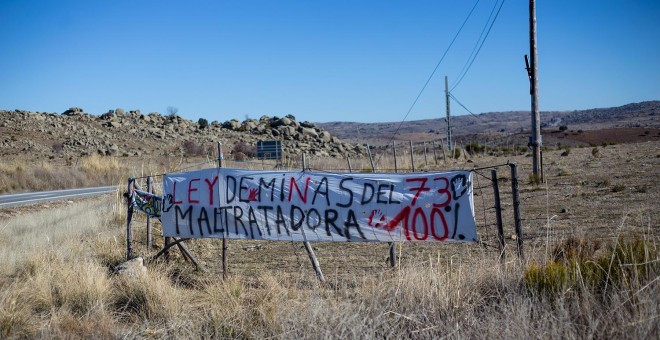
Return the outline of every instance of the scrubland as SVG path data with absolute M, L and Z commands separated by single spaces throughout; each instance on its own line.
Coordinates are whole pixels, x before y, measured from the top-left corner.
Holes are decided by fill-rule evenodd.
M 222 280 L 219 240 L 194 240 L 187 244 L 208 270 L 199 272 L 178 253 L 173 251 L 168 261 L 149 263 L 145 275 L 121 276 L 113 269 L 125 259 L 125 207 L 119 196 L 105 197 L 66 204 L 55 210 L 38 207 L 9 214 L 0 220 L 0 337 L 119 338 L 382 338 L 657 338 L 660 334 L 660 258 L 658 223 L 660 143 L 646 143 L 571 150 L 565 157 L 563 149 L 546 152 L 545 183 L 528 179 L 530 159 L 522 155 L 510 157 L 474 157 L 437 168 L 472 168 L 516 161 L 519 165 L 526 258 L 517 258 L 511 215 L 508 166 L 498 167 L 503 195 L 507 253 L 503 263 L 498 260 L 493 222 L 491 182 L 487 170 L 475 175 L 475 208 L 481 243 L 453 245 L 421 243 L 399 245 L 400 262 L 398 268 L 388 268 L 386 244 L 313 244 L 328 282 L 318 282 L 300 245 L 287 242 L 229 241 L 230 276 Z M 143 217 L 136 220 L 136 252 L 148 259 L 163 245 L 155 225 L 156 248 L 146 249 Z M 355 169 L 368 171 L 368 162 L 353 163 Z M 320 160 L 311 160 L 312 167 L 321 168 Z

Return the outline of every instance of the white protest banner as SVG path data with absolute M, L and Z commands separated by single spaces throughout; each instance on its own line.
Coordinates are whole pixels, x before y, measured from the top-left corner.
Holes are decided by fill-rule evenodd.
M 243 170 L 223 168 L 203 170 L 164 176 L 163 208 L 162 215 L 163 235 L 186 238 L 225 237 L 232 239 L 246 239 L 296 241 L 345 241 L 358 242 L 373 241 L 380 242 L 403 241 L 446 241 L 473 242 L 477 240 L 473 201 L 472 173 L 468 171 L 404 174 L 378 173 L 339 173 Z

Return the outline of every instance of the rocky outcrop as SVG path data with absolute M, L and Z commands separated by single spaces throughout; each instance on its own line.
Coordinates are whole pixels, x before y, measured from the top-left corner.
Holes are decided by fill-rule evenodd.
M 20 153 L 32 153 L 52 158 L 73 157 L 98 153 L 103 155 L 128 157 L 150 155 L 155 156 L 164 155 L 181 154 L 183 142 L 190 141 L 204 146 L 204 150 L 214 149 L 213 144 L 220 141 L 226 148 L 225 154 L 230 156 L 234 144 L 240 143 L 255 146 L 258 141 L 277 140 L 282 141 L 284 155 L 296 159 L 302 152 L 312 155 L 337 158 L 363 156 L 367 152 L 363 147 L 347 143 L 335 138 L 327 131 L 309 122 L 299 122 L 290 116 L 280 118 L 263 116 L 258 119 L 228 120 L 223 123 L 215 121 L 203 128 L 197 123 L 175 115 L 162 115 L 156 112 L 152 112 L 146 115 L 137 110 L 125 111 L 119 108 L 97 115 L 85 113 L 83 109 L 78 107 L 72 107 L 60 114 L 19 110 L 0 112 L 0 155 L 16 155 Z

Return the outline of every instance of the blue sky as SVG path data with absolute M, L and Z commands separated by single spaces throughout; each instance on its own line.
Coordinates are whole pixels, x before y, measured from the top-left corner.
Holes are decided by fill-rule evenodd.
M 229 120 L 291 114 L 304 121 L 401 121 L 477 0 L 395 1 L 66 1 L 0 0 L 0 109 L 60 112 L 76 105 L 95 115 L 117 108 L 166 113 L 167 106 L 176 106 L 187 119 Z M 540 110 L 570 110 L 623 105 L 632 102 L 660 99 L 660 1 L 539 0 L 537 6 Z M 528 53 L 528 0 L 506 0 L 476 60 L 452 94 L 474 113 L 530 109 L 530 100 L 523 56 Z M 407 120 L 434 118 L 444 116 L 444 75 L 453 88 L 497 0 L 481 0 L 412 111 Z M 452 102 L 453 114 L 466 114 L 465 110 Z

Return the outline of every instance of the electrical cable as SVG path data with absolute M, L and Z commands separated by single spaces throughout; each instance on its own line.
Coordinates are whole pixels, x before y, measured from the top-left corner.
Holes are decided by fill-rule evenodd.
M 475 60 L 488 37 L 491 30 L 498 17 L 501 10 L 506 0 L 502 0 L 502 1 L 493 19 L 490 23 L 490 25 L 486 34 L 480 44 L 479 47 L 474 55 L 471 60 L 468 57 L 469 63 L 467 68 L 459 78 L 458 80 L 450 90 L 453 91 L 461 82 L 470 69 Z M 496 4 L 497 6 L 497 1 Z
M 453 38 L 449 45 L 438 62 L 428 78 L 419 92 L 411 105 L 396 129 L 388 143 L 388 144 L 392 142 L 414 107 L 425 90 L 438 69 L 440 65 L 451 48 L 462 30 L 476 8 L 480 0 L 477 0 Z M 376 159 L 376 164 L 380 159 L 380 158 Z
M 476 118 L 481 119 L 480 117 L 475 114 L 464 105 L 450 92 L 449 95 L 450 97 L 464 109 L 470 113 L 470 114 Z

